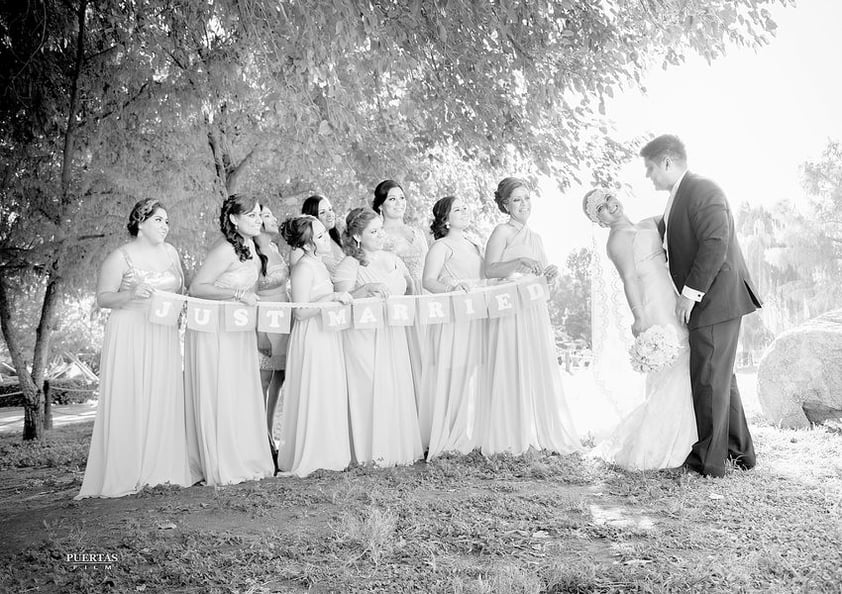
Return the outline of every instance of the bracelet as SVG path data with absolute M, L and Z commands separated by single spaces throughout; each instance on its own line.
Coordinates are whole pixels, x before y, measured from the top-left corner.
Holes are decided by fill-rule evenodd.
M 243 296 L 243 290 L 241 289 L 234 289 L 234 299 L 238 301 L 241 301 Z

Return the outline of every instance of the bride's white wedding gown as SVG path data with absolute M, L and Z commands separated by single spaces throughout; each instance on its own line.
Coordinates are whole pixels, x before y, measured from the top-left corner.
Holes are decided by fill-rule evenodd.
M 610 436 L 596 446 L 593 454 L 609 462 L 630 470 L 638 470 L 668 468 L 682 465 L 697 439 L 697 432 L 692 399 L 689 372 L 689 350 L 686 327 L 678 323 L 675 313 L 676 294 L 670 278 L 660 237 L 655 228 L 637 226 L 632 241 L 635 268 L 631 287 L 641 298 L 643 328 L 659 325 L 674 327 L 685 347 L 672 365 L 646 376 L 644 401 L 624 417 Z

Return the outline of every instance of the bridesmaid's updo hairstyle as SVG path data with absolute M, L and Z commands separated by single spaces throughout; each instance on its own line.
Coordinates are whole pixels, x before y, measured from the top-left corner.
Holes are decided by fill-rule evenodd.
M 358 207 L 351 210 L 346 217 L 346 225 L 343 235 L 343 249 L 346 254 L 355 258 L 364 266 L 368 265 L 365 253 L 353 235 L 361 235 L 373 220 L 380 217 L 375 211 L 367 207 Z
M 290 247 L 294 249 L 298 248 L 303 250 L 305 246 L 312 243 L 314 234 L 313 229 L 313 225 L 317 218 L 311 215 L 304 214 L 287 218 L 280 226 L 280 233 L 284 240 Z
M 231 220 L 230 215 L 238 216 L 251 212 L 259 203 L 256 197 L 248 194 L 231 194 L 224 202 L 221 208 L 219 222 L 221 231 L 228 242 L 233 246 L 239 261 L 244 262 L 252 258 L 248 247 Z M 261 274 L 265 275 L 268 259 L 260 250 L 255 241 L 254 248 L 261 263 Z
M 323 195 L 315 194 L 310 196 L 303 202 L 301 212 L 306 215 L 310 215 L 319 218 L 320 202 L 326 198 Z M 334 224 L 334 227 L 327 230 L 330 237 L 338 246 L 342 247 L 342 244 L 339 231 Z
M 509 213 L 506 203 L 516 188 L 523 187 L 529 190 L 529 185 L 524 179 L 516 177 L 508 177 L 499 182 L 498 186 L 494 194 L 494 199 L 500 211 L 507 214 Z
M 371 208 L 378 214 L 382 214 L 381 209 L 382 204 L 386 201 L 390 190 L 394 188 L 400 188 L 403 192 L 403 188 L 396 181 L 389 179 L 380 182 L 374 189 L 374 197 Z
M 128 232 L 133 237 L 137 237 L 140 225 L 153 216 L 158 209 L 166 210 L 166 207 L 156 199 L 147 198 L 139 201 L 135 204 L 130 213 L 127 225 Z
M 432 234 L 435 239 L 439 239 L 447 235 L 449 231 L 448 222 L 453 203 L 457 198 L 453 196 L 447 196 L 438 200 L 433 207 L 433 220 L 430 227 Z

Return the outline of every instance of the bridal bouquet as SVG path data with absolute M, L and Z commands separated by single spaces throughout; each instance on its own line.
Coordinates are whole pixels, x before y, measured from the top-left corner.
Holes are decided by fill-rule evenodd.
M 637 336 L 636 340 L 629 350 L 632 368 L 641 373 L 649 373 L 658 371 L 672 364 L 679 355 L 683 347 L 679 340 L 678 334 L 674 328 L 660 325 L 656 325 L 649 328 Z

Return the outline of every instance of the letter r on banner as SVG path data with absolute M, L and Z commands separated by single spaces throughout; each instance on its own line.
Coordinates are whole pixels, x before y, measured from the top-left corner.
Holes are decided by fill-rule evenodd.
M 516 285 L 513 283 L 486 293 L 486 300 L 488 308 L 488 318 L 496 318 L 514 315 L 518 308 L 518 290 Z
M 265 303 L 261 303 L 258 307 L 257 327 L 259 331 L 269 333 L 275 333 L 288 334 L 290 331 L 290 316 L 292 309 L 290 306 Z
M 177 298 L 155 294 L 157 295 L 153 295 L 148 314 L 148 320 L 153 323 L 164 325 L 176 325 L 180 314 L 183 308 L 184 300 Z
M 451 308 L 449 296 L 425 295 L 419 299 L 420 320 L 422 324 L 441 324 L 451 321 Z
M 228 302 L 225 306 L 225 313 L 224 317 L 225 325 L 225 330 L 228 332 L 254 330 L 256 323 L 256 308 Z
M 350 305 L 345 305 L 337 304 L 337 306 L 322 308 L 322 321 L 325 329 L 338 330 L 349 328 L 351 325 L 352 318 Z
M 416 306 L 415 304 L 416 298 L 409 296 L 397 296 L 386 299 L 386 307 L 388 322 L 389 326 L 412 326 L 416 318 Z
M 187 328 L 193 330 L 207 332 L 217 332 L 219 324 L 219 305 L 213 304 L 199 303 L 188 301 L 187 312 Z

